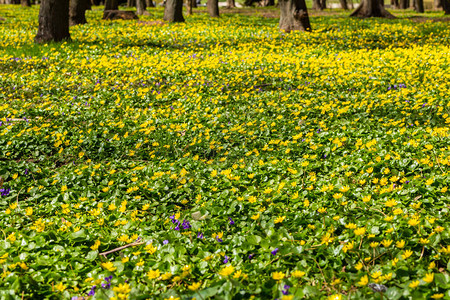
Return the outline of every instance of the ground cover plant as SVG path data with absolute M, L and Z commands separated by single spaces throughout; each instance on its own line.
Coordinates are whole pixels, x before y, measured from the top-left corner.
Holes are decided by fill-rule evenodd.
M 450 79 L 449 28 L 445 21 L 433 22 L 433 13 L 418 21 L 405 15 L 393 20 L 363 20 L 347 18 L 344 14 L 311 17 L 313 33 L 279 33 L 277 19 L 245 14 L 223 14 L 219 20 L 211 20 L 204 14 L 195 14 L 184 24 L 171 25 L 161 24 L 162 8 L 140 21 L 100 22 L 101 8 L 88 13 L 88 24 L 71 28 L 72 43 L 33 45 L 37 24 L 37 10 L 0 5 L 0 15 L 6 19 L 0 25 L 0 299 L 40 298 L 110 299 L 246 299 L 343 298 L 434 299 L 450 297 L 448 168 L 450 163 L 448 83 Z

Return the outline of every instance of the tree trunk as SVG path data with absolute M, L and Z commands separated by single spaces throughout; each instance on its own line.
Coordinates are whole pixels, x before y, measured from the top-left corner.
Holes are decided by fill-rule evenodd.
M 323 10 L 323 8 L 320 0 L 313 0 L 313 2 L 312 9 L 317 10 Z
M 136 0 L 127 0 L 127 7 L 135 7 L 136 5 Z
M 146 15 L 150 14 L 146 11 L 146 1 L 144 0 L 136 0 L 137 15 Z
M 442 0 L 442 5 L 444 12 L 445 15 L 449 15 L 450 13 L 450 0 Z
M 305 0 L 279 0 L 280 12 L 280 22 L 279 24 L 280 30 L 287 32 L 296 31 L 311 31 L 311 28 Z
M 25 7 L 30 7 L 31 5 L 31 1 L 29 0 L 21 0 L 21 5 Z
M 415 8 L 418 13 L 424 13 L 424 4 L 423 0 L 416 0 L 415 3 L 416 1 L 416 6 Z
M 341 8 L 345 10 L 348 10 L 347 0 L 340 0 Z
M 207 10 L 211 18 L 212 17 L 219 17 L 219 11 L 218 0 L 207 0 Z
M 235 2 L 235 0 L 227 0 L 227 8 L 234 8 L 236 7 Z
M 164 16 L 164 20 L 168 22 L 183 22 L 185 21 L 182 13 L 183 4 L 183 0 L 167 0 L 165 5 Z
M 360 17 L 364 18 L 371 17 L 394 18 L 396 18 L 384 8 L 379 0 L 362 0 L 362 1 L 358 7 L 350 16 L 353 17 Z
M 186 5 L 187 15 L 192 15 L 193 2 L 196 0 L 186 0 Z
M 85 11 L 89 9 L 91 9 L 91 4 L 90 0 L 70 0 L 69 17 L 69 25 L 72 26 L 81 24 L 85 24 L 87 23 L 85 15 Z
M 433 5 L 435 10 L 442 8 L 442 0 L 434 0 Z
M 400 0 L 400 8 L 403 9 L 408 9 L 410 5 L 409 0 Z
M 106 0 L 105 3 L 104 11 L 109 10 L 118 10 L 118 0 Z
M 322 9 L 326 9 L 326 0 L 320 0 Z
M 146 7 L 155 7 L 154 2 L 153 4 L 153 0 L 146 0 Z
M 262 7 L 274 6 L 275 5 L 275 1 L 273 0 L 262 0 L 260 3 Z
M 35 38 L 35 43 L 43 43 L 47 42 L 54 41 L 70 40 L 69 25 L 69 0 L 42 0 L 40 5 L 39 18 L 39 25 L 37 34 Z
M 391 6 L 394 8 L 398 9 L 399 7 L 399 1 L 397 0 L 391 0 Z

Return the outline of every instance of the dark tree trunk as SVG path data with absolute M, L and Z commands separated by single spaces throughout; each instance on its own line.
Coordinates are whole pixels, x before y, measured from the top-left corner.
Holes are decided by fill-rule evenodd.
M 195 0 L 186 0 L 186 5 L 187 15 L 192 15 L 192 12 L 193 4 Z
M 85 11 L 91 9 L 91 4 L 90 0 L 70 0 L 69 17 L 69 25 L 72 26 L 81 24 L 85 24 L 87 23 L 85 15 Z
M 21 0 L 21 5 L 25 7 L 30 7 L 31 5 L 31 1 L 29 0 Z
M 279 0 L 280 12 L 280 22 L 279 24 L 280 30 L 287 32 L 296 31 L 311 31 L 311 28 L 305 0 Z
M 415 1 L 416 5 L 415 8 L 417 12 L 422 13 L 424 13 L 424 4 L 423 0 L 417 0 Z
M 408 9 L 410 5 L 410 4 L 409 0 L 400 0 L 400 9 Z
M 106 0 L 105 3 L 104 11 L 105 9 L 105 11 L 110 10 L 118 10 L 118 4 L 119 6 L 118 0 Z
M 227 0 L 227 7 L 230 8 L 234 8 L 236 7 L 235 2 L 235 0 Z
M 397 0 L 391 0 L 391 3 L 392 7 L 396 8 L 397 10 L 399 7 L 399 1 Z
M 313 0 L 313 2 L 312 9 L 319 10 L 323 10 L 322 4 L 320 0 Z
M 449 15 L 450 13 L 450 0 L 442 0 L 442 7 L 444 11 L 445 16 L 446 15 Z
M 207 9 L 210 16 L 211 17 L 219 17 L 219 11 L 218 0 L 207 0 Z
M 54 41 L 70 40 L 69 25 L 69 0 L 42 0 L 40 5 L 39 18 L 39 25 L 37 34 L 35 38 L 35 43 L 43 43 L 47 42 Z
M 362 0 L 362 1 L 358 7 L 350 16 L 353 17 L 360 17 L 364 18 L 371 17 L 394 18 L 396 18 L 384 8 L 379 0 Z
M 320 0 L 322 9 L 326 9 L 326 0 Z
M 345 10 L 348 10 L 347 0 L 340 0 L 341 8 Z
M 127 0 L 127 7 L 135 7 L 136 5 L 136 0 Z
M 183 4 L 183 0 L 167 0 L 166 3 L 164 13 L 164 20 L 168 22 L 183 22 L 185 21 L 182 13 Z
M 434 0 L 433 7 L 434 5 L 434 9 L 438 9 L 442 8 L 442 0 Z
M 146 7 L 155 7 L 154 2 L 153 4 L 153 0 L 146 0 Z
M 146 11 L 146 1 L 144 0 L 136 0 L 137 15 L 146 15 L 150 14 Z
M 263 0 L 260 2 L 261 6 L 265 7 L 272 6 L 276 5 L 275 4 L 275 1 L 273 0 Z

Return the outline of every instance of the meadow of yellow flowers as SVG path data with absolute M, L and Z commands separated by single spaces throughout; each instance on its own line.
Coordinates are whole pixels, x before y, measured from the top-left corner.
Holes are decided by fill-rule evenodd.
M 449 134 L 450 30 L 446 22 L 418 22 L 404 17 L 393 20 L 357 20 L 340 15 L 312 17 L 313 33 L 279 33 L 277 20 L 254 15 L 225 14 L 218 20 L 210 20 L 205 13 L 193 15 L 185 24 L 161 25 L 162 9 L 156 9 L 141 21 L 100 22 L 101 8 L 88 13 L 88 24 L 71 28 L 72 43 L 34 45 L 38 10 L 2 5 L 0 15 L 6 19 L 0 25 L 0 299 L 8 299 L 276 299 L 328 298 L 333 299 L 437 299 L 450 297 L 449 192 L 450 141 Z

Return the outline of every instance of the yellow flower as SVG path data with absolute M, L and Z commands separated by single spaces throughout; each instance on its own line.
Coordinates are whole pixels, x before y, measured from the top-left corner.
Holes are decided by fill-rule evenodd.
M 155 269 L 157 270 L 151 270 L 147 273 L 147 277 L 150 279 L 155 279 L 159 277 L 160 276 L 160 272 L 159 269 Z
M 417 280 L 412 282 L 409 284 L 409 287 L 414 289 L 414 287 L 415 289 L 418 285 L 419 287 L 420 281 Z
M 364 196 L 362 199 L 363 202 L 369 202 L 371 199 L 371 195 L 366 195 L 368 196 Z
M 161 275 L 161 277 L 162 280 L 167 280 L 171 278 L 172 277 L 172 273 L 168 272 L 167 272 Z
M 56 290 L 61 291 L 59 292 L 63 292 L 67 287 L 61 282 L 60 282 L 54 286 Z
M 402 249 L 405 245 L 405 241 L 403 240 L 396 242 L 396 247 L 400 249 Z
M 402 258 L 405 259 L 409 258 L 413 253 L 411 250 L 407 250 L 403 253 L 405 254 L 402 254 Z
M 409 225 L 411 226 L 415 226 L 419 224 L 420 222 L 421 221 L 417 218 L 411 218 L 408 222 Z
M 89 247 L 93 250 L 97 250 L 100 244 L 100 240 L 96 240 L 93 246 Z
M 259 213 L 255 215 L 253 215 L 252 214 L 251 219 L 255 220 L 259 219 L 260 215 Z
M 380 243 L 382 243 L 384 247 L 389 247 L 392 243 L 394 241 L 390 240 L 384 240 Z
M 106 263 L 102 263 L 101 266 L 107 270 L 111 272 L 115 271 L 117 269 L 113 264 L 112 262 L 104 262 Z
M 444 297 L 444 294 L 440 293 L 438 294 L 433 294 L 431 297 L 431 298 L 436 299 L 440 299 Z
M 433 282 L 434 278 L 434 273 L 428 273 L 428 275 L 427 273 L 423 279 L 424 282 L 425 280 L 425 282 L 429 283 Z
M 340 294 L 335 294 L 330 296 L 326 299 L 329 300 L 340 300 L 342 299 L 342 295 Z
M 283 279 L 285 276 L 286 275 L 282 272 L 274 272 L 273 271 L 272 276 L 273 279 L 278 281 Z
M 280 223 L 284 221 L 286 217 L 284 216 L 278 216 L 280 217 L 276 218 L 274 222 L 275 224 Z
M 369 280 L 367 275 L 364 275 L 360 280 L 358 283 L 358 285 L 363 286 L 367 285 L 369 281 Z
M 147 253 L 152 254 L 153 254 L 157 251 L 157 247 L 154 247 L 151 242 L 150 244 L 146 245 L 144 249 L 145 249 Z
M 232 265 L 227 265 L 229 266 L 226 266 L 219 271 L 219 274 L 222 276 L 228 276 L 233 273 L 235 269 Z
M 302 271 L 298 270 L 294 270 L 291 274 L 291 276 L 296 277 L 294 278 L 299 278 L 303 277 L 306 273 Z
M 363 263 L 361 262 L 357 262 L 359 263 L 355 265 L 355 269 L 357 270 L 361 270 L 363 266 Z
M 201 282 L 196 282 L 198 283 L 193 283 L 193 284 L 188 286 L 188 289 L 192 291 L 195 291 L 199 289 L 201 285 Z
M 357 235 L 364 235 L 366 231 L 365 227 L 360 227 L 362 228 L 358 228 L 354 230 L 354 234 Z

